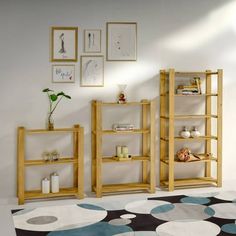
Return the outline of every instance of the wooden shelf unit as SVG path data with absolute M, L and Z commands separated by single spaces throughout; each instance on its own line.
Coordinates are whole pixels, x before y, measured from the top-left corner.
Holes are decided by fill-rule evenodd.
M 169 191 L 173 191 L 176 187 L 189 187 L 211 185 L 222 187 L 222 90 L 223 70 L 220 69 L 214 72 L 207 70 L 204 72 L 178 72 L 173 69 L 169 69 L 168 71 L 162 70 L 160 72 L 160 152 L 160 185 L 167 188 Z M 183 141 L 186 142 L 205 141 L 205 152 L 206 158 L 202 160 L 190 162 L 181 162 L 175 160 L 175 143 Z M 190 119 L 201 119 L 205 120 L 205 135 L 195 138 L 190 138 L 186 139 L 176 136 L 175 135 L 175 120 L 186 120 Z M 205 94 L 187 95 L 176 94 L 175 89 L 176 89 L 175 85 L 176 77 L 186 78 L 190 78 L 196 76 L 200 76 L 201 78 L 205 78 Z M 175 99 L 183 97 L 191 97 L 191 99 L 199 99 L 199 97 L 203 97 L 205 104 L 205 114 L 197 115 L 184 115 L 175 115 Z M 205 170 L 204 177 L 200 178 L 179 179 L 175 179 L 175 165 L 180 163 L 187 165 L 191 163 L 205 163 Z M 215 140 L 217 143 L 216 157 L 207 157 L 206 153 L 213 153 L 211 140 Z M 212 135 L 211 119 L 216 119 L 217 129 L 217 136 Z M 212 114 L 212 97 L 216 97 L 217 101 L 217 114 Z M 216 179 L 211 177 L 212 168 L 211 163 L 216 161 Z M 212 94 L 212 80 L 217 79 L 217 92 Z
M 84 198 L 84 165 L 83 161 L 84 153 L 84 129 L 78 125 L 74 125 L 74 128 L 67 128 L 50 130 L 38 129 L 33 129 L 29 130 L 24 127 L 18 127 L 17 146 L 17 158 L 18 162 L 17 171 L 17 183 L 18 191 L 17 189 L 18 197 L 18 204 L 24 204 L 25 200 L 31 199 L 42 198 L 56 197 L 67 196 L 75 196 L 81 199 Z M 59 164 L 73 164 L 73 187 L 67 188 L 60 188 L 60 192 L 56 193 L 43 194 L 41 190 L 25 191 L 25 167 L 44 165 L 57 165 Z M 25 143 L 26 135 L 36 135 L 34 134 L 51 135 L 57 133 L 61 134 L 66 133 L 73 133 L 73 157 L 60 157 L 60 159 L 56 161 L 45 161 L 42 159 L 27 159 L 25 152 Z
M 147 190 L 152 193 L 156 192 L 155 191 L 155 160 L 156 156 L 155 151 L 155 136 L 156 138 L 155 125 L 156 100 L 143 100 L 140 102 L 130 102 L 123 104 L 114 103 L 110 102 L 104 102 L 93 100 L 91 106 L 92 110 L 91 114 L 92 132 L 92 190 L 96 192 L 96 197 L 102 197 L 102 193 L 108 193 L 128 191 L 136 191 Z M 136 134 L 140 134 L 142 138 L 142 147 L 141 156 L 134 156 L 129 160 L 124 161 L 127 165 L 131 162 L 137 161 L 142 162 L 142 183 L 113 184 L 105 185 L 102 182 L 102 164 L 109 163 L 115 164 L 122 162 L 112 158 L 113 156 L 106 157 L 102 155 L 103 135 L 134 135 Z M 106 106 L 122 107 L 131 106 L 130 109 L 134 106 L 141 106 L 142 110 L 141 115 L 141 128 L 130 131 L 123 131 L 103 130 L 102 125 L 102 108 Z

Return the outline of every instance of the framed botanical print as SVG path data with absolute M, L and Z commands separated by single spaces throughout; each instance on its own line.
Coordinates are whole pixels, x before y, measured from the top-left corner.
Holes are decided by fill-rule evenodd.
M 85 55 L 87 56 L 81 56 L 81 62 L 80 60 L 81 66 L 80 70 L 81 76 L 80 75 L 81 80 L 81 86 L 84 87 L 103 87 L 104 85 L 104 57 L 102 56 L 95 55 L 91 56 Z
M 74 83 L 75 81 L 75 66 L 73 65 L 52 65 L 52 82 L 57 83 Z
M 137 59 L 137 23 L 133 22 L 108 22 L 107 25 L 107 61 L 136 61 Z
M 87 29 L 85 30 L 84 31 L 84 52 L 87 53 L 97 53 L 101 52 L 101 30 L 96 29 L 92 30 Z
M 52 27 L 51 32 L 51 61 L 54 62 L 66 62 L 73 61 L 73 62 L 77 61 L 78 41 L 78 27 Z

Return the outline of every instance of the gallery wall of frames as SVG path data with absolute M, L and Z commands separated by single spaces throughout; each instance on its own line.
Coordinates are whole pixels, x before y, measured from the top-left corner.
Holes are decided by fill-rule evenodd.
M 105 59 L 108 61 L 137 61 L 137 22 L 106 22 L 106 39 L 102 38 L 102 29 L 85 29 L 79 32 L 78 27 L 61 27 L 57 26 L 51 28 L 51 43 L 50 48 L 51 48 L 52 76 L 52 83 L 74 83 L 77 78 L 80 78 L 80 87 L 104 87 L 104 54 L 106 54 Z M 78 55 L 78 40 L 83 40 L 83 54 Z M 80 75 L 75 75 L 75 67 L 80 66 Z M 102 40 L 106 40 L 106 48 L 102 48 Z

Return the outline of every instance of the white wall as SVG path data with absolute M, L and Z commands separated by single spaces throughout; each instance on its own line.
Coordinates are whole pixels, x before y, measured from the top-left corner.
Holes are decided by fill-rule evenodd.
M 25 0 L 0 0 L 0 92 L 1 96 L 0 109 L 0 151 L 0 198 L 7 197 L 14 197 L 16 193 L 16 130 L 18 126 L 25 126 L 29 128 L 43 128 L 48 107 L 47 99 L 41 91 L 44 88 L 49 87 L 58 91 L 62 90 L 72 96 L 72 101 L 63 101 L 58 108 L 54 118 L 57 127 L 67 127 L 79 122 L 85 129 L 85 177 L 86 191 L 90 190 L 90 168 L 91 164 L 90 139 L 90 100 L 95 99 L 113 101 L 117 93 L 117 83 L 128 83 L 128 100 L 135 100 L 146 99 L 157 97 L 159 92 L 158 79 L 159 69 L 173 67 L 179 70 L 199 70 L 224 68 L 224 144 L 223 179 L 231 179 L 236 178 L 235 166 L 236 162 L 234 149 L 236 128 L 235 122 L 236 114 L 234 107 L 236 100 L 236 82 L 234 73 L 236 58 L 236 21 L 235 17 L 236 1 L 216 0 L 204 0 L 200 1 L 190 0 L 84 0 L 51 0 L 47 1 Z M 49 60 L 49 35 L 51 26 L 79 26 L 79 55 L 83 54 L 83 29 L 102 29 L 102 54 L 106 55 L 105 28 L 107 21 L 134 21 L 138 23 L 138 62 L 105 62 L 105 88 L 81 88 L 79 82 L 79 61 L 76 65 L 76 82 L 72 84 L 51 84 L 51 64 Z M 59 145 L 69 151 L 70 138 L 63 139 L 59 137 L 49 137 L 47 141 L 42 138 L 33 137 L 29 142 L 32 148 L 26 152 L 31 153 L 36 157 L 41 154 L 43 150 L 53 148 L 53 141 L 58 141 Z M 134 176 L 125 175 L 131 166 L 123 165 L 115 169 L 119 175 L 115 176 L 106 166 L 104 182 L 119 181 L 130 181 L 138 177 L 139 168 L 134 169 Z M 50 173 L 55 167 L 49 170 L 42 167 L 27 170 L 27 176 L 31 179 L 27 183 L 28 187 L 39 188 L 40 178 Z M 59 167 L 63 177 L 69 179 L 70 169 Z M 136 145 L 139 141 L 134 141 L 132 149 Z M 71 181 L 63 180 L 65 185 Z

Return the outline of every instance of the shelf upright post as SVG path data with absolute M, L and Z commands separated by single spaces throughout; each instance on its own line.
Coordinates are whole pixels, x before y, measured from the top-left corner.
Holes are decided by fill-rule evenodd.
M 168 144 L 169 148 L 168 152 L 169 158 L 169 177 L 168 175 L 169 181 L 169 191 L 173 191 L 174 189 L 174 109 L 175 103 L 174 105 L 175 86 L 175 71 L 174 69 L 170 69 L 169 72 L 169 128 L 169 142 Z
M 217 103 L 217 117 L 218 115 L 217 122 L 217 162 L 217 186 L 220 187 L 222 186 L 222 87 L 223 71 L 222 69 L 218 69 L 217 72 L 217 86 L 218 90 Z
M 155 193 L 155 187 L 156 185 L 155 176 L 156 178 L 155 173 L 156 165 L 155 167 L 156 153 L 156 132 L 156 121 L 155 123 L 156 117 L 156 108 L 157 104 L 156 103 L 156 99 L 153 99 L 150 104 L 150 193 Z
M 211 124 L 212 118 L 211 120 L 212 106 L 212 96 L 205 96 L 205 115 L 209 116 L 205 119 L 205 136 L 209 137 L 212 135 Z M 211 70 L 206 70 L 206 82 L 205 80 L 206 86 L 205 93 L 207 94 L 211 94 L 212 92 L 212 85 L 211 87 L 212 81 L 211 74 Z M 206 162 L 205 165 L 205 177 L 211 177 L 211 162 Z M 211 142 L 213 142 L 209 139 L 208 138 L 205 142 L 205 153 L 211 153 Z
M 78 179 L 78 196 L 80 199 L 84 198 L 84 157 L 84 128 L 79 126 L 80 125 L 76 125 L 75 128 L 77 128 L 77 132 L 76 132 L 78 139 L 78 160 L 77 164 L 78 172 L 77 171 Z
M 79 141 L 78 132 L 73 132 L 73 153 L 74 159 L 75 157 L 78 161 L 79 163 L 79 149 L 78 145 Z M 78 186 L 78 163 L 74 163 L 73 166 L 73 183 L 74 183 L 73 185 L 76 189 Z M 74 125 L 74 129 L 77 129 L 78 128 L 77 125 Z
M 96 167 L 97 171 L 96 176 L 96 196 L 98 197 L 102 197 L 102 172 L 101 174 L 102 168 L 102 115 L 101 117 L 102 102 L 100 101 L 96 101 L 96 140 L 96 146 L 97 144 L 96 153 Z
M 142 100 L 141 103 L 143 102 L 144 104 L 142 104 L 142 128 L 143 130 L 147 130 L 148 128 L 148 108 L 150 108 L 150 105 L 146 104 L 148 101 L 146 100 Z M 142 133 L 142 155 L 144 156 L 148 156 L 148 134 L 146 133 Z M 147 183 L 148 177 L 148 172 L 147 167 L 148 169 L 148 164 L 146 160 L 142 161 L 142 179 L 143 183 Z
M 19 205 L 24 204 L 25 194 L 25 182 L 24 169 L 25 151 L 25 128 L 23 127 L 19 127 L 18 130 L 17 149 L 18 149 L 17 154 L 18 152 L 18 159 L 17 157 L 18 163 L 18 170 L 17 177 L 18 185 L 17 183 L 18 189 L 17 188 L 18 193 L 18 203 Z
M 166 177 L 165 174 L 165 163 L 163 163 L 166 157 L 166 141 L 162 139 L 166 138 L 166 119 L 160 118 L 160 171 L 160 186 Z M 160 73 L 160 85 L 159 89 L 160 93 L 160 117 L 162 117 L 166 116 L 166 74 L 165 70 L 161 70 Z
M 96 149 L 96 115 L 96 109 L 97 109 L 96 105 L 96 101 L 94 100 L 93 99 L 91 106 L 91 152 L 92 156 L 91 171 L 91 181 L 92 191 L 95 191 L 96 183 Z

